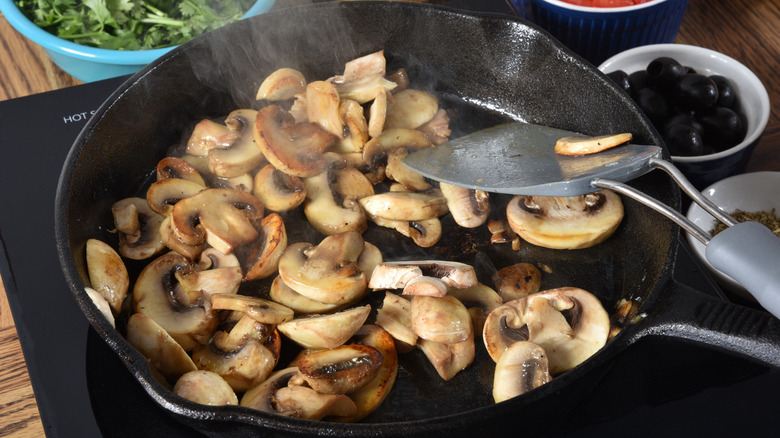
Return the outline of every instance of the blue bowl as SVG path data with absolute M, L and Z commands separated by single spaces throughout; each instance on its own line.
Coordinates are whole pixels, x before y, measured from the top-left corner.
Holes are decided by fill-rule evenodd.
M 557 0 L 511 0 L 512 4 L 522 16 L 545 29 L 566 46 L 596 66 L 615 54 L 634 47 L 650 44 L 671 43 L 676 37 L 689 0 L 654 0 L 635 6 L 606 8 L 602 7 L 584 7 Z
M 134 73 L 162 55 L 173 49 L 175 46 L 159 49 L 126 51 L 103 49 L 77 44 L 53 35 L 36 25 L 22 13 L 12 0 L 0 0 L 0 11 L 14 28 L 24 36 L 42 47 L 55 64 L 70 75 L 83 82 L 91 82 Z M 258 0 L 247 12 L 244 17 L 250 17 L 268 11 L 274 4 L 276 0 Z

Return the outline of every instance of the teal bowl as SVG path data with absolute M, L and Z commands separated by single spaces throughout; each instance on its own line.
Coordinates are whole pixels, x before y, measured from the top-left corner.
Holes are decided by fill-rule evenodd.
M 154 60 L 171 50 L 176 46 L 158 49 L 128 51 L 103 49 L 77 44 L 58 37 L 35 25 L 15 4 L 13 0 L 0 0 L 0 11 L 9 23 L 20 33 L 33 42 L 41 46 L 56 65 L 73 77 L 83 82 L 91 82 L 135 73 Z M 244 17 L 249 17 L 268 11 L 274 4 L 276 0 L 258 0 L 247 12 Z

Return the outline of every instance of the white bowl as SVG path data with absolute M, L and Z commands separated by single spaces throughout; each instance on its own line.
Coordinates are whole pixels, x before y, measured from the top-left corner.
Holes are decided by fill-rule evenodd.
M 629 74 L 646 68 L 651 61 L 661 56 L 672 57 L 683 65 L 692 67 L 699 73 L 706 75 L 718 74 L 730 79 L 737 94 L 740 109 L 747 125 L 746 137 L 741 143 L 721 152 L 698 156 L 672 156 L 672 161 L 688 178 L 697 188 L 702 189 L 721 179 L 743 172 L 752 152 L 765 129 L 771 112 L 769 96 L 761 80 L 747 67 L 731 57 L 709 49 L 695 46 L 679 44 L 656 44 L 629 49 L 606 60 L 597 68 L 605 73 L 622 70 Z
M 776 213 L 780 216 L 780 172 L 757 172 L 737 175 L 719 181 L 702 191 L 703 195 L 711 200 L 725 211 L 731 213 L 736 210 L 749 211 L 769 211 L 774 208 Z M 717 270 L 708 263 L 705 256 L 705 246 L 690 234 L 686 234 L 687 241 L 695 255 L 704 264 L 720 286 L 725 290 L 746 299 L 753 300 L 752 296 L 738 283 L 730 277 Z M 687 218 L 704 231 L 711 231 L 718 222 L 697 204 L 693 203 L 688 209 Z

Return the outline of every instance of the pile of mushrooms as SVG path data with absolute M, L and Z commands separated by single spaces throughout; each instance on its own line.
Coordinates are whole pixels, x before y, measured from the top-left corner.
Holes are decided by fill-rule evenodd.
M 448 115 L 432 93 L 411 88 L 405 70 L 388 73 L 382 51 L 348 62 L 342 75 L 310 82 L 295 69 L 281 68 L 262 81 L 257 93 L 258 109 L 237 109 L 221 120 L 203 119 L 194 126 L 181 156 L 168 156 L 157 164 L 157 179 L 143 196 L 119 200 L 112 208 L 117 247 L 92 238 L 85 246 L 90 283 L 87 291 L 109 321 L 125 332 L 127 340 L 144 355 L 157 379 L 180 396 L 202 404 L 237 404 L 267 412 L 311 420 L 358 421 L 373 412 L 390 393 L 398 371 L 398 356 L 419 347 L 443 380 L 449 380 L 472 363 L 480 336 L 497 365 L 494 385 L 497 402 L 536 387 L 579 363 L 603 345 L 610 325 L 596 297 L 576 287 L 540 292 L 541 272 L 528 262 L 505 267 L 494 274 L 492 286 L 479 283 L 473 266 L 447 260 L 385 261 L 381 249 L 362 237 L 369 226 L 389 227 L 424 248 L 436 245 L 442 234 L 441 217 L 450 214 L 459 227 L 476 228 L 487 223 L 491 204 L 487 193 L 429 181 L 400 164 L 404 154 L 445 142 L 450 135 Z M 576 248 L 596 244 L 612 234 L 623 216 L 619 197 L 608 191 L 574 198 L 514 198 L 506 208 L 506 219 L 488 223 L 495 243 L 527 241 L 557 248 Z M 284 217 L 293 209 L 300 209 L 318 240 L 289 243 Z M 385 293 L 373 322 L 371 305 L 361 304 L 368 293 Z M 124 259 L 148 261 L 136 278 L 130 279 Z M 299 352 L 292 361 L 281 363 L 282 345 L 295 345 Z

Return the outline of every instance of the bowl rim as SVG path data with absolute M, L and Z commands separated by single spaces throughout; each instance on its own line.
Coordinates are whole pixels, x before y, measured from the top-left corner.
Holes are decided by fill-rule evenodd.
M 78 44 L 56 36 L 41 28 L 32 21 L 18 8 L 13 0 L 0 0 L 0 11 L 9 23 L 21 34 L 45 50 L 63 54 L 71 57 L 98 62 L 125 65 L 147 64 L 178 46 L 172 46 L 163 48 L 140 50 L 119 50 L 99 48 Z M 274 4 L 276 0 L 256 0 L 243 17 L 247 17 L 267 11 Z
M 597 7 L 576 5 L 562 0 L 542 0 L 542 1 L 556 6 L 565 9 L 576 11 L 594 13 L 616 13 L 634 11 L 652 7 L 670 0 L 651 0 L 644 3 L 629 6 L 613 7 Z
M 634 58 L 648 54 L 658 56 L 678 56 L 690 53 L 698 53 L 723 64 L 730 64 L 739 73 L 740 77 L 750 83 L 758 85 L 755 89 L 758 95 L 757 110 L 758 118 L 756 127 L 746 135 L 745 139 L 737 145 L 716 153 L 697 156 L 672 156 L 673 161 L 680 163 L 695 163 L 712 160 L 716 160 L 730 156 L 747 148 L 754 144 L 764 132 L 770 116 L 771 110 L 769 96 L 765 86 L 752 70 L 737 60 L 723 53 L 703 47 L 691 45 L 670 43 L 671 44 L 655 44 L 637 47 L 619 53 L 607 59 L 598 66 L 599 70 L 606 74 L 618 60 Z

